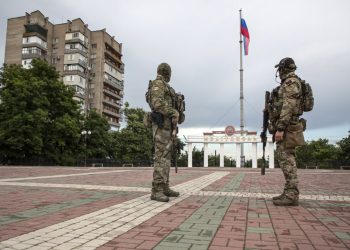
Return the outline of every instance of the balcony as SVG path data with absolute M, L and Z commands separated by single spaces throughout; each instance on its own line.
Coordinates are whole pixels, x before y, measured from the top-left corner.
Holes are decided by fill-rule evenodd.
M 70 39 L 66 39 L 65 42 L 66 44 L 73 43 L 79 43 L 85 47 L 86 48 L 88 48 L 89 44 L 89 43 L 84 41 L 79 38 L 68 38 Z
M 43 54 L 39 52 L 34 52 L 32 53 L 22 53 L 22 59 L 32 59 L 37 58 L 45 60 L 47 60 L 47 55 L 45 54 Z
M 115 81 L 113 81 L 109 79 L 104 78 L 104 82 L 111 86 L 112 87 L 119 90 L 123 90 L 123 85 Z
M 108 121 L 109 125 L 114 126 L 119 128 L 120 126 L 120 124 L 116 122 L 110 121 Z
M 115 91 L 112 91 L 104 88 L 103 91 L 104 93 L 112 97 L 114 97 L 118 99 L 119 101 L 122 97 Z
M 36 47 L 42 50 L 47 51 L 47 44 L 46 40 L 45 40 L 40 37 L 36 35 L 33 35 L 29 36 L 23 36 L 22 41 L 22 46 L 23 48 L 27 48 Z
M 85 100 L 86 97 L 85 94 L 79 92 L 75 92 L 74 95 L 74 97 L 78 97 L 80 99 Z
M 68 54 L 79 53 L 85 57 L 89 56 L 88 55 L 87 52 L 77 48 L 73 49 L 68 49 L 66 48 L 65 50 L 65 54 Z
M 78 59 L 78 64 L 85 68 L 87 68 L 87 62 L 84 61 L 80 59 Z
M 112 107 L 117 108 L 121 108 L 121 107 L 120 103 L 114 102 L 107 99 L 103 99 L 103 103 L 104 103 Z
M 87 75 L 83 72 L 79 70 L 70 70 L 64 69 L 63 74 L 64 75 L 78 75 L 84 78 L 87 78 Z
M 120 114 L 109 110 L 104 108 L 103 109 L 103 113 L 109 116 L 111 116 L 115 118 L 119 118 L 120 116 Z
M 43 45 L 37 42 L 31 42 L 33 43 L 28 43 L 22 44 L 23 49 L 24 48 L 27 48 L 36 47 L 42 50 L 47 51 L 47 47 L 46 47 Z
M 33 24 L 25 24 L 25 35 L 27 36 L 33 34 L 37 34 L 46 39 L 47 39 L 47 36 L 48 30 L 40 25 L 35 23 Z
M 123 74 L 124 72 L 124 65 L 122 61 L 117 57 L 115 56 L 110 52 L 106 50 L 105 52 L 106 56 L 106 58 L 110 57 L 112 57 L 112 61 L 111 59 L 107 60 L 107 59 L 104 61 L 109 64 L 114 68 L 119 71 L 119 72 Z M 119 67 L 113 60 L 116 60 L 120 65 Z

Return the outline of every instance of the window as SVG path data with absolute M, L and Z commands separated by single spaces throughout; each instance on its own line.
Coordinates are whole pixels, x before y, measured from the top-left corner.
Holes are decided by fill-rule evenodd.
M 73 33 L 73 38 L 78 38 L 79 37 L 79 33 L 77 32 L 75 33 Z
M 96 54 L 94 53 L 95 54 L 91 54 L 90 58 L 93 59 L 97 58 L 96 57 Z
M 83 82 L 83 78 L 80 76 L 79 77 L 79 82 L 82 83 Z
M 75 47 L 75 44 L 70 44 L 69 48 L 70 46 L 70 49 L 75 49 L 76 45 Z
M 36 47 L 29 47 L 27 48 L 22 48 L 22 54 L 37 54 L 42 55 L 42 50 Z
M 53 44 L 57 44 L 59 42 L 59 38 L 57 37 L 56 36 L 53 40 Z
M 68 59 L 68 60 L 72 61 L 70 60 L 74 60 L 74 54 L 69 54 Z
M 93 44 L 91 44 L 91 48 L 96 49 L 97 48 L 97 44 L 95 43 Z
M 57 59 L 58 58 L 54 57 L 52 59 L 52 64 L 56 64 L 57 63 Z
M 84 72 L 84 68 L 79 65 L 75 64 L 67 64 L 69 65 L 64 65 L 64 70 L 67 71 L 73 71 L 78 70 L 76 71 Z

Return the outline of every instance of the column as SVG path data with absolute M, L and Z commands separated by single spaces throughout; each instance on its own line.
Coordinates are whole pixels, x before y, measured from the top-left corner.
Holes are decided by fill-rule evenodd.
M 269 155 L 269 168 L 274 168 L 274 143 L 272 142 L 267 142 Z
M 224 143 L 220 143 L 220 167 L 224 167 Z
M 204 167 L 208 167 L 208 143 L 204 143 Z
M 188 167 L 192 167 L 192 143 L 188 142 Z
M 252 143 L 252 168 L 257 168 L 257 143 Z
M 236 143 L 236 168 L 240 168 L 241 166 L 241 143 Z

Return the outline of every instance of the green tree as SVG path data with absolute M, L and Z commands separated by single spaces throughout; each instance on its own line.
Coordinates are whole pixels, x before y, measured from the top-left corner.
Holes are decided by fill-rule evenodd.
M 91 131 L 91 135 L 86 135 L 86 148 L 87 152 L 86 153 L 88 158 L 113 158 L 113 151 L 111 147 L 112 145 L 112 136 L 109 131 L 110 127 L 107 120 L 94 110 L 91 110 L 86 118 L 83 129 L 87 131 Z M 84 136 L 82 136 L 81 140 L 85 140 Z
M 334 145 L 329 143 L 328 139 L 318 139 L 318 140 L 305 143 L 307 144 L 302 146 L 296 149 L 296 159 L 298 167 L 307 167 L 311 166 L 326 167 L 332 167 L 332 161 L 336 161 L 339 149 Z
M 187 167 L 188 165 L 188 152 L 186 151 L 182 153 L 181 153 L 178 159 L 178 166 L 181 167 Z
M 341 161 L 347 163 L 345 164 L 350 164 L 350 134 L 348 137 L 344 138 L 338 142 L 337 143 L 337 144 L 339 148 L 338 155 L 338 159 Z
M 125 162 L 151 162 L 153 157 L 153 145 L 152 132 L 151 128 L 146 127 L 143 123 L 143 118 L 146 113 L 143 109 L 139 108 L 130 108 L 128 103 L 126 101 L 124 112 L 127 122 L 127 126 L 119 132 L 113 133 L 112 140 L 114 150 L 116 159 Z
M 75 156 L 79 151 L 80 127 L 81 116 L 77 102 L 73 100 L 74 92 L 66 86 L 59 79 L 59 75 L 57 71 L 45 61 L 36 59 L 32 61 L 32 69 L 24 69 L 18 65 L 5 65 L 0 75 L 1 81 L 4 86 L 1 92 L 0 117 L 0 152 L 3 158 L 13 162 L 41 158 L 47 159 L 57 164 L 64 163 L 73 164 Z
M 235 167 L 236 165 L 236 163 L 235 159 L 234 159 L 230 157 L 224 156 L 224 166 L 227 167 Z
M 204 151 L 202 148 L 201 150 L 197 149 L 194 145 L 192 153 L 192 163 L 193 167 L 199 167 L 203 166 L 204 158 Z

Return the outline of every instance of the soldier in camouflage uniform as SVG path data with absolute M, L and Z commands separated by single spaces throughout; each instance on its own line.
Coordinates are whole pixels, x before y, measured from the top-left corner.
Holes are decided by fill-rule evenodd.
M 171 67 L 166 63 L 161 63 L 157 69 L 157 76 L 155 80 L 150 82 L 148 97 L 148 102 L 152 111 L 151 116 L 157 117 L 158 122 L 152 119 L 152 125 L 155 155 L 152 189 L 151 199 L 154 200 L 164 202 L 168 202 L 170 197 L 178 197 L 180 193 L 170 189 L 169 184 L 169 175 L 171 163 L 171 152 L 173 145 L 173 140 L 177 133 L 174 134 L 174 128 L 176 129 L 179 119 L 179 113 L 174 106 L 174 99 L 176 98 L 176 94 L 173 88 L 169 84 L 171 73 Z M 160 120 L 162 124 L 159 123 Z
M 285 186 L 282 194 L 273 198 L 273 203 L 276 205 L 289 206 L 294 206 L 298 205 L 299 194 L 298 183 L 297 170 L 295 158 L 295 147 L 305 144 L 303 135 L 304 125 L 300 118 L 303 112 L 301 105 L 302 95 L 302 89 L 300 79 L 295 73 L 296 67 L 293 58 L 284 58 L 275 67 L 277 68 L 281 82 L 280 86 L 279 86 L 272 91 L 271 104 L 269 111 L 269 116 L 270 120 L 269 127 L 269 132 L 273 134 L 277 146 L 276 150 L 278 163 L 283 172 L 285 180 Z

